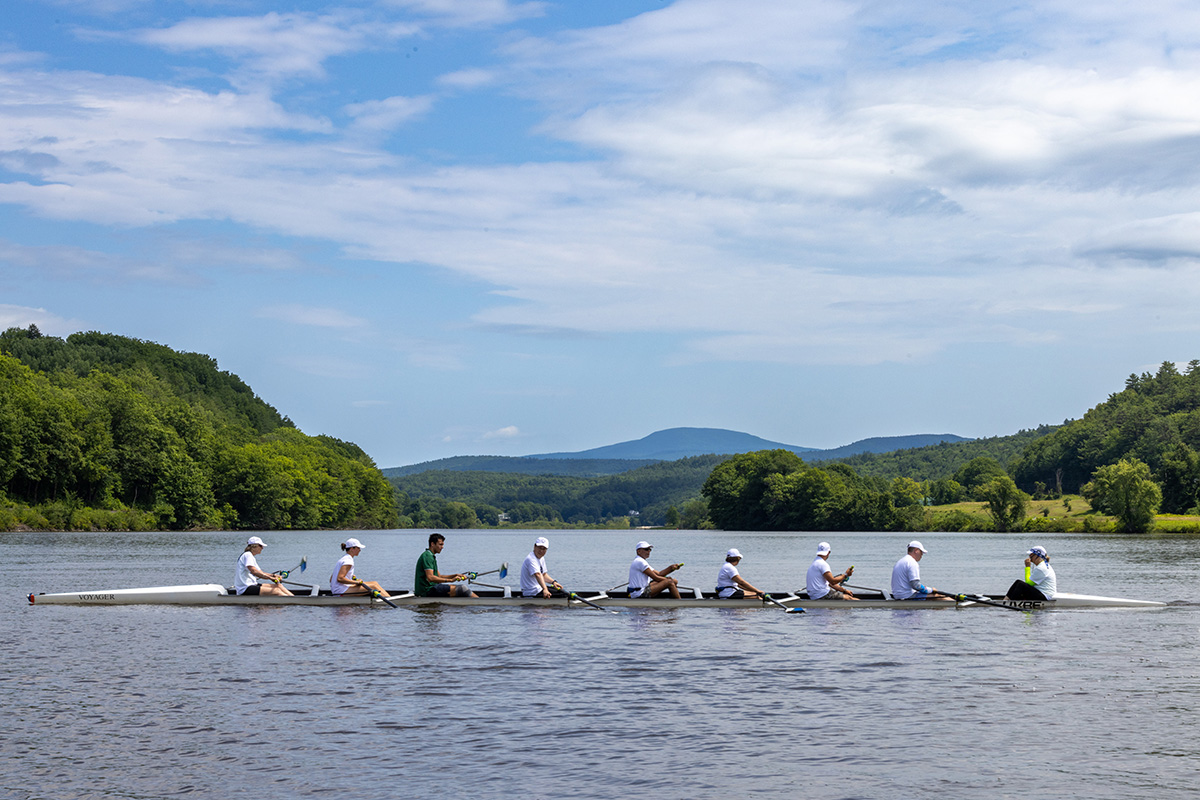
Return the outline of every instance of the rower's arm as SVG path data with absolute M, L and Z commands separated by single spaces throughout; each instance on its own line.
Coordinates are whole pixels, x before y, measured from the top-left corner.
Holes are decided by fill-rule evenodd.
M 746 593 L 761 594 L 763 593 L 739 575 L 735 575 L 733 579 L 736 585 L 740 586 Z

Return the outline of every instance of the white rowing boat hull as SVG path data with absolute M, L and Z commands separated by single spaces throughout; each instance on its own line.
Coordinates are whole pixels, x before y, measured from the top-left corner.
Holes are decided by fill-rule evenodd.
M 184 605 L 295 605 L 318 606 L 383 605 L 382 601 L 364 595 L 336 596 L 326 591 L 316 594 L 298 594 L 294 596 L 256 595 L 238 595 L 218 583 L 78 592 L 29 594 L 30 604 L 103 605 L 151 604 Z M 967 601 L 961 603 L 933 600 L 889 600 L 878 594 L 864 595 L 857 601 L 811 600 L 800 593 L 772 593 L 773 598 L 786 607 L 845 609 L 883 608 L 892 609 L 911 609 L 984 608 L 995 602 L 1023 610 L 1116 607 L 1163 607 L 1164 602 L 1064 593 L 1049 601 L 1004 601 L 1001 597 L 980 596 L 989 603 Z M 723 599 L 707 594 L 676 599 L 665 597 L 643 599 L 595 591 L 576 594 L 595 605 L 642 608 L 778 608 L 773 603 L 753 599 Z M 392 604 L 411 606 L 436 605 L 502 607 L 507 606 L 588 607 L 586 603 L 566 598 L 527 598 L 496 591 L 479 591 L 480 597 L 417 597 L 408 591 L 390 590 Z

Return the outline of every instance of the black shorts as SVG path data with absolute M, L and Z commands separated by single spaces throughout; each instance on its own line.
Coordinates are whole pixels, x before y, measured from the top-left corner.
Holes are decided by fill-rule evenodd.
M 452 584 L 446 583 L 440 583 L 434 585 L 423 595 L 427 597 L 440 596 L 450 596 Z
M 1021 601 L 1045 601 L 1046 597 L 1037 589 L 1021 580 L 1016 580 L 1009 588 L 1006 595 L 1010 600 Z
M 253 585 L 249 586 L 240 594 L 245 595 L 260 595 L 261 587 L 258 583 Z

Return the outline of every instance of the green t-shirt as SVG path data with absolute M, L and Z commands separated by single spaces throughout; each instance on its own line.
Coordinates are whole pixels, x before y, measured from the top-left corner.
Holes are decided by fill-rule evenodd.
M 430 591 L 435 584 L 427 579 L 425 571 L 430 568 L 434 574 L 438 574 L 438 568 L 435 554 L 427 548 L 417 560 L 414 581 L 414 594 L 418 596 L 427 596 Z

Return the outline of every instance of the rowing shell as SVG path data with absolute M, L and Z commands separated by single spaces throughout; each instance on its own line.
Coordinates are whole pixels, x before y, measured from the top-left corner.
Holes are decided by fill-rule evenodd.
M 103 605 L 152 604 L 175 605 L 294 605 L 317 606 L 383 605 L 382 601 L 366 595 L 334 595 L 326 590 L 292 596 L 264 595 L 239 595 L 219 584 L 188 585 L 74 592 L 29 594 L 30 604 Z M 630 598 L 625 592 L 575 592 L 577 597 L 597 605 L 641 608 L 773 608 L 773 604 L 759 599 L 728 599 L 696 591 L 689 597 Z M 418 597 L 408 590 L 389 590 L 392 604 L 408 606 L 427 606 L 434 605 L 500 607 L 508 606 L 589 607 L 585 603 L 566 597 L 516 597 L 509 591 L 478 591 L 479 597 Z M 772 593 L 772 597 L 785 607 L 844 609 L 884 608 L 909 609 L 986 608 L 986 604 L 972 602 L 969 597 L 961 602 L 930 600 L 891 600 L 880 594 L 865 594 L 855 601 L 810 599 L 802 592 Z M 1165 602 L 1064 593 L 1060 593 L 1051 601 L 1009 601 L 1000 596 L 979 596 L 984 600 L 1024 610 L 1111 607 L 1163 607 Z

